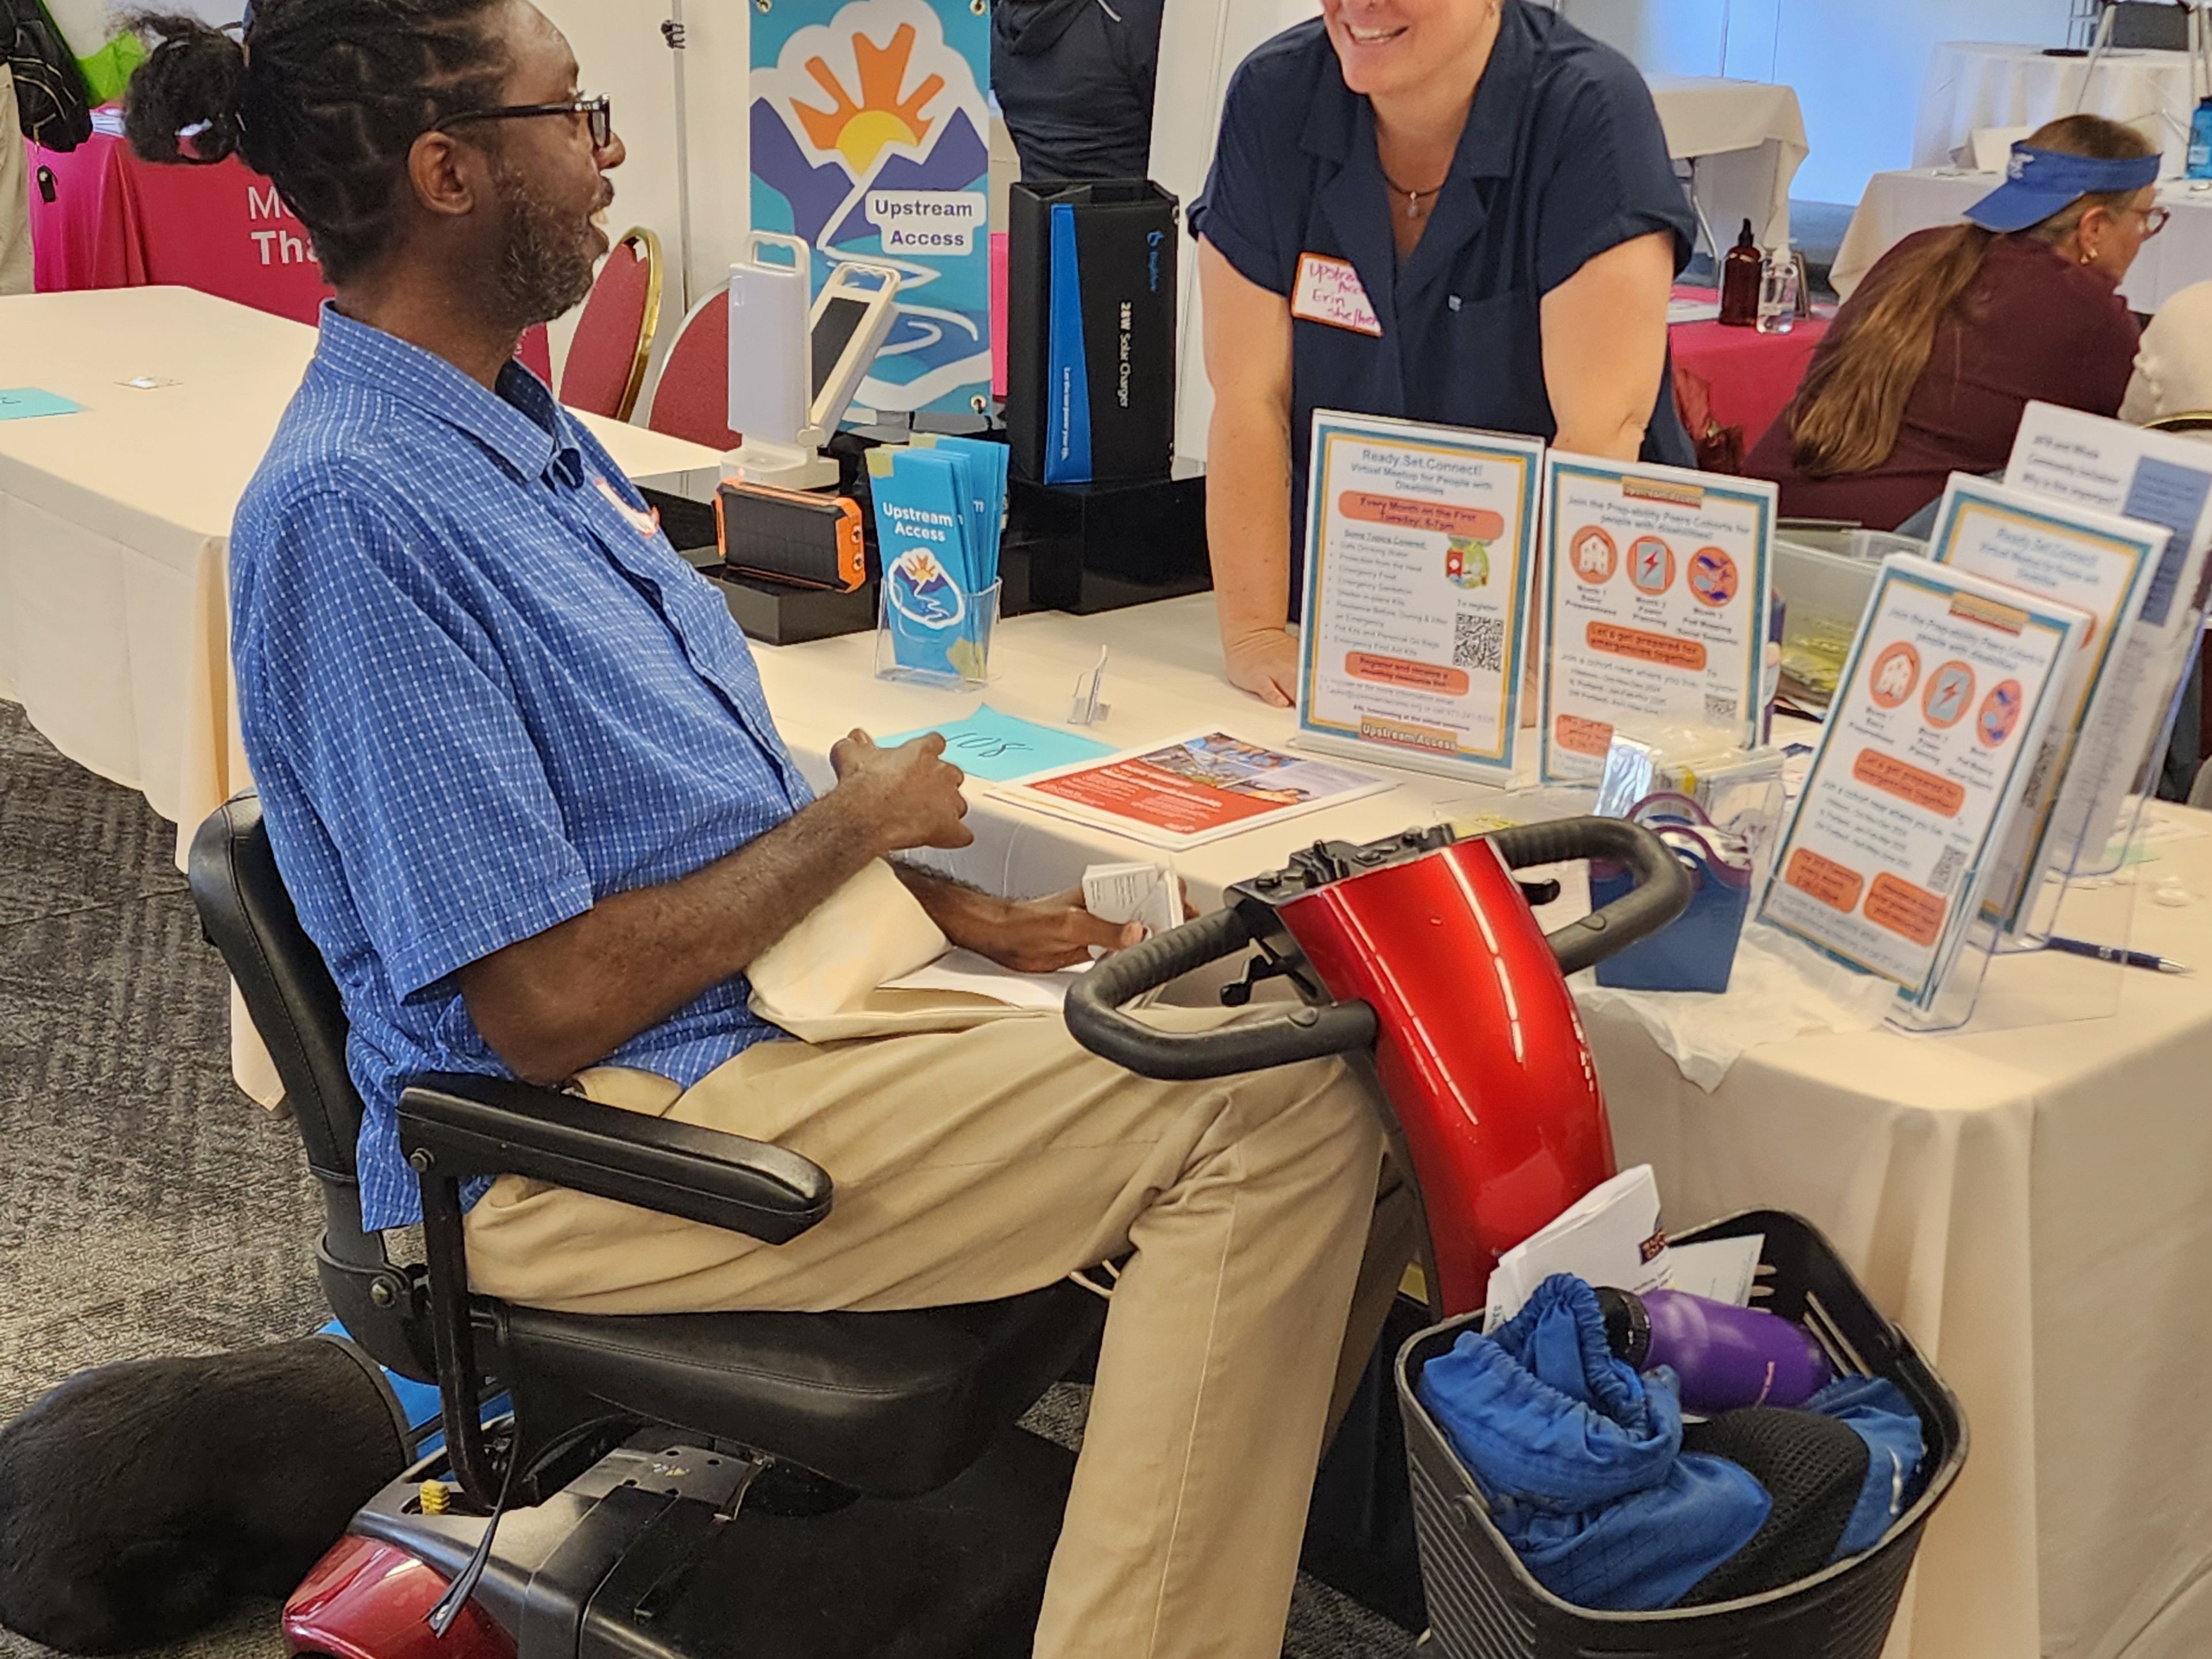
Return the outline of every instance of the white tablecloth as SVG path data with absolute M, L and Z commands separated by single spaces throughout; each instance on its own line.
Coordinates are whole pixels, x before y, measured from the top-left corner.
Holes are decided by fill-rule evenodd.
M 2184 171 L 2189 121 L 2195 105 L 2188 54 L 2178 52 L 2114 51 L 2105 55 L 2082 96 L 2089 66 L 2086 58 L 2050 57 L 2033 46 L 1963 42 L 1939 45 L 1931 54 L 1917 121 L 1912 159 L 1915 167 L 1972 164 L 1971 136 L 1978 128 L 2033 127 L 2079 109 L 2134 125 L 2165 155 L 2165 173 L 2177 177 Z
M 1750 219 L 1760 247 L 1779 247 L 1788 244 L 1790 185 L 1809 150 L 1796 92 L 1786 86 L 1715 77 L 1647 76 L 1673 159 L 1691 162 L 1695 198 L 1722 252 L 1733 244 L 1742 220 Z
M 1840 246 L 1830 280 L 1845 299 L 1882 253 L 1915 231 L 1958 222 L 1966 210 L 2002 182 L 1999 174 L 1923 168 L 1875 174 L 1871 179 Z M 2159 186 L 2158 201 L 2172 210 L 2172 220 L 2160 234 L 2147 242 L 2120 290 L 2132 307 L 2140 313 L 2153 313 L 2173 294 L 2197 282 L 2212 279 L 2212 188 L 2171 179 Z

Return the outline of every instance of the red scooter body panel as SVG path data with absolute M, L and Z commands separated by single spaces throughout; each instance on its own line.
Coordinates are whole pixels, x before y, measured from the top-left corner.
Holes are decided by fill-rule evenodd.
M 1435 1254 L 1437 1297 L 1446 1316 L 1481 1309 L 1497 1256 L 1533 1233 L 1615 1171 L 1609 1128 L 1594 1064 L 1572 997 L 1515 878 L 1486 841 L 1471 840 L 1339 881 L 1282 903 L 1278 913 L 1326 990 L 1338 1001 L 1365 1000 L 1379 1017 L 1374 1061 L 1413 1158 Z
M 515 1647 L 505 1632 L 472 1601 L 464 1607 L 443 1638 L 434 1634 L 426 1619 L 447 1589 L 447 1581 L 434 1569 L 402 1549 L 374 1539 L 348 1534 L 331 1548 L 288 1600 L 282 1620 L 289 1653 L 330 1655 L 335 1659 L 514 1659 Z

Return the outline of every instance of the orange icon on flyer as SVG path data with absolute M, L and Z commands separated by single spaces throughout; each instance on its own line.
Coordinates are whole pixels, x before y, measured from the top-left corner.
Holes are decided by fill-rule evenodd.
M 1577 532 L 1571 541 L 1570 557 L 1576 574 L 1584 582 L 1595 586 L 1609 580 L 1618 566 L 1618 549 L 1611 535 L 1601 526 L 1589 526 Z
M 1644 536 L 1632 542 L 1627 558 L 1632 582 L 1639 592 L 1654 596 L 1663 593 L 1670 587 L 1675 575 L 1675 556 L 1669 544 L 1656 536 Z
M 1972 671 L 1965 662 L 1954 659 L 1943 665 L 1930 676 L 1923 696 L 1923 715 L 1929 726 L 1943 730 L 1957 724 L 1966 712 L 1974 695 L 1976 682 Z
M 1900 641 L 1886 647 L 1875 659 L 1869 675 L 1869 695 L 1876 706 L 1887 709 L 1896 708 L 1910 697 L 1919 681 L 1920 665 L 1917 649 L 1908 642 Z

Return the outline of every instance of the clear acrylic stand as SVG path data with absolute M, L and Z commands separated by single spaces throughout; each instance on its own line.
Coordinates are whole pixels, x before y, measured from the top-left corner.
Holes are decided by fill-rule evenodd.
M 2163 689 L 2165 702 L 2144 753 L 2130 757 L 2134 781 L 2110 836 L 2100 841 L 2094 813 L 2070 852 L 2061 859 L 2022 908 L 2020 926 L 2010 934 L 2001 933 L 1995 916 L 1978 915 L 1929 1008 L 1917 1009 L 1900 998 L 1889 1023 L 1911 1031 L 1996 1030 L 2111 1017 L 2117 1012 L 2129 969 L 2124 964 L 2049 948 L 2053 938 L 2088 942 L 2124 952 L 2129 945 L 2139 891 L 2135 872 L 2145 859 L 2150 811 L 2183 696 L 2186 695 L 2192 652 L 2181 653 Z M 2201 641 L 2204 612 L 2191 613 L 2187 638 Z M 2077 749 L 2069 768 L 2100 760 Z
M 875 674 L 878 678 L 948 690 L 985 689 L 989 684 L 992 645 L 998 620 L 1003 583 L 996 582 L 979 594 L 963 594 L 960 613 L 955 620 L 939 629 L 908 621 L 903 628 L 892 622 L 890 582 L 882 584 L 875 653 Z
M 1900 997 L 1888 1017 L 1891 1025 L 1911 1032 L 1995 1031 L 2111 1018 L 2118 1009 L 2128 969 L 2123 963 L 2043 949 L 2001 949 L 1995 919 L 1978 914 L 1929 1007 L 1918 1008 Z M 2057 890 L 2051 903 L 2051 933 L 2126 951 L 2133 932 L 2136 887 L 2130 875 L 2073 877 L 2051 884 Z

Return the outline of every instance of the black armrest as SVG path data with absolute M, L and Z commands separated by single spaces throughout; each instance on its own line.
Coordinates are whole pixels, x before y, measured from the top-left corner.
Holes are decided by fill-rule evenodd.
M 571 1094 L 507 1079 L 463 1074 L 432 1074 L 417 1079 L 403 1092 L 398 1116 L 402 1149 L 428 1188 L 432 1181 L 511 1173 L 782 1244 L 821 1221 L 831 1208 L 832 1184 L 829 1175 L 805 1158 L 774 1145 L 613 1108 Z

